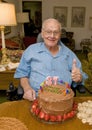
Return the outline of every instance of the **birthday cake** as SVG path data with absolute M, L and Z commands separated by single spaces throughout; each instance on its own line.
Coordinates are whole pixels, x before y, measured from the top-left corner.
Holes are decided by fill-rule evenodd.
M 49 82 L 45 81 L 45 82 L 41 84 L 40 89 L 38 92 L 38 96 L 37 100 L 33 102 L 32 108 L 31 111 L 39 118 L 44 120 L 47 121 L 55 122 L 65 120 L 74 116 L 75 114 L 75 109 L 76 105 L 74 105 L 74 99 L 73 101 L 74 94 L 69 84 L 62 81 L 58 82 L 56 80 L 52 82 L 47 83 Z

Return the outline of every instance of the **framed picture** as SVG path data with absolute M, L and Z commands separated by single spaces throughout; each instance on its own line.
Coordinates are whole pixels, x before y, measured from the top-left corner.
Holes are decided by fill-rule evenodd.
M 67 7 L 63 7 L 59 6 L 58 7 L 54 7 L 54 18 L 56 18 L 62 25 L 62 27 L 66 27 L 67 25 Z
M 72 12 L 71 25 L 73 27 L 84 27 L 85 23 L 85 7 L 72 7 Z

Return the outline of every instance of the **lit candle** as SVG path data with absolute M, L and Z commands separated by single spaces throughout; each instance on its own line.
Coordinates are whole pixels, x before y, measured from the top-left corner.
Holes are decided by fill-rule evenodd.
M 40 88 L 41 92 L 43 92 L 43 89 L 41 85 Z
M 53 77 L 54 85 L 57 85 L 58 80 L 58 76 L 55 76 Z
M 52 77 L 48 76 L 46 79 L 46 83 L 45 81 L 46 85 L 50 86 L 51 84 L 52 86 Z

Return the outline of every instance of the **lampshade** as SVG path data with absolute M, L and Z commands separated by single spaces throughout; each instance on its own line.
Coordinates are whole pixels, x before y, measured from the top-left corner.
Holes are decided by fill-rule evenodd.
M 89 22 L 90 26 L 90 29 L 92 29 L 92 18 L 91 16 L 89 20 L 90 24 Z
M 7 56 L 5 42 L 4 32 L 5 26 L 12 26 L 16 25 L 16 19 L 15 10 L 15 6 L 12 4 L 8 3 L 0 2 L 0 28 L 1 32 L 2 44 L 2 55 L 1 64 L 4 65 L 8 64 L 10 61 L 10 60 Z
M 0 2 L 0 26 L 12 26 L 16 25 L 16 19 L 15 10 L 15 6 L 13 4 Z
M 17 22 L 20 23 L 25 23 L 29 22 L 29 14 L 25 12 L 19 12 L 21 13 L 17 13 Z

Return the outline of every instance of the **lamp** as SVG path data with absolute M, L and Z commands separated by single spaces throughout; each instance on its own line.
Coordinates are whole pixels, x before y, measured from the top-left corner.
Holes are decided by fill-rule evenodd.
M 2 45 L 2 55 L 1 64 L 5 65 L 9 63 L 10 60 L 9 59 L 6 54 L 6 48 L 5 41 L 4 32 L 5 26 L 12 26 L 16 25 L 16 21 L 15 10 L 15 6 L 13 4 L 0 2 L 0 27 L 1 31 Z
M 17 14 L 17 22 L 22 25 L 22 26 L 20 30 L 21 34 L 21 36 L 24 36 L 24 32 L 23 23 L 28 23 L 29 21 L 29 14 L 26 12 L 20 12 L 18 13 Z M 22 29 L 22 30 L 21 31 L 21 29 Z

